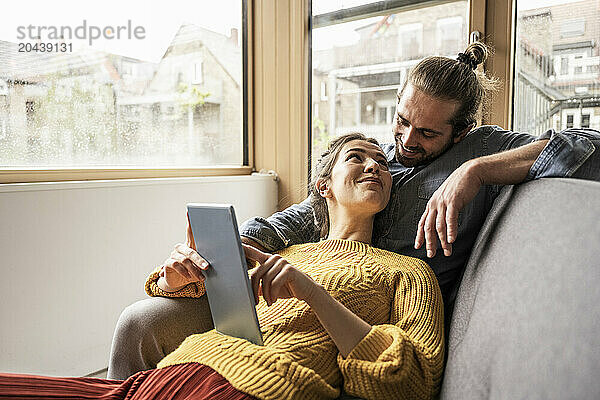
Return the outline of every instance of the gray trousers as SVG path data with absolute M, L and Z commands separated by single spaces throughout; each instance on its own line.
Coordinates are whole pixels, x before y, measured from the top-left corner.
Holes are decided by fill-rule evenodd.
M 213 328 L 213 323 L 207 298 L 204 296 L 198 299 L 153 297 L 139 301 L 127 307 L 122 313 L 117 323 L 113 339 L 107 375 L 107 379 L 125 379 L 139 371 L 155 368 L 157 363 L 181 344 L 186 337 L 192 334 L 205 332 Z

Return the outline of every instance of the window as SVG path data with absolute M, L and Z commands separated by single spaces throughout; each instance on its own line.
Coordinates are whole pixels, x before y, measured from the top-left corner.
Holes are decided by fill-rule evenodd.
M 321 82 L 320 85 L 320 97 L 321 101 L 326 101 L 327 99 L 327 86 L 326 82 Z
M 561 61 L 560 70 L 561 75 L 567 75 L 569 72 L 569 62 L 568 57 L 561 57 Z
M 387 108 L 385 107 L 381 108 L 378 108 L 378 121 L 376 121 L 376 123 L 381 124 L 386 124 L 387 122 Z
M 574 115 L 572 114 L 567 114 L 567 117 L 566 128 L 573 128 L 574 124 Z
M 585 31 L 585 18 L 577 18 L 575 19 L 562 20 L 560 23 L 560 34 L 561 38 L 569 38 L 584 35 Z
M 312 144 L 311 148 L 312 160 L 316 161 L 330 139 L 351 131 L 359 131 L 384 143 L 392 142 L 391 124 L 395 109 L 397 90 L 403 84 L 410 69 L 420 59 L 428 55 L 438 55 L 443 47 L 444 54 L 454 56 L 467 46 L 468 2 L 463 0 L 431 5 L 416 0 L 403 2 L 407 7 L 380 9 L 383 2 L 359 1 L 312 0 L 312 97 L 313 111 L 318 105 L 319 115 L 313 115 L 311 128 Z M 449 36 L 447 40 L 441 40 L 437 33 Z M 333 83 L 337 85 L 338 90 L 332 91 Z M 328 94 L 323 88 L 326 81 Z M 340 6 L 346 4 L 346 9 Z
M 194 84 L 200 84 L 204 83 L 203 76 L 203 65 L 202 61 L 200 61 L 194 63 L 194 78 L 192 82 Z
M 564 0 L 556 0 L 543 5 L 537 0 L 519 0 L 517 4 L 516 37 L 518 51 L 515 55 L 515 74 L 513 102 L 513 130 L 539 134 L 558 125 L 562 129 L 585 123 L 592 128 L 600 128 L 595 119 L 589 117 L 579 119 L 582 108 L 589 109 L 591 115 L 600 112 L 600 106 L 597 100 L 600 95 L 600 77 L 596 73 L 600 60 L 596 44 L 600 39 L 600 31 L 585 21 L 597 20 L 600 16 L 600 4 L 594 0 L 574 1 Z
M 589 128 L 590 126 L 590 114 L 582 114 L 581 117 L 581 127 L 584 128 Z
M 155 4 L 151 13 L 139 13 L 149 5 L 140 0 L 123 3 L 113 0 L 91 4 L 83 14 L 65 0 L 52 2 L 52 6 L 41 0 L 35 0 L 24 14 L 16 2 L 9 2 L 0 17 L 1 26 L 15 27 L 0 31 L 0 82 L 7 82 L 8 96 L 0 95 L 0 169 L 115 168 L 193 168 L 205 166 L 238 166 L 247 163 L 247 137 L 245 132 L 243 98 L 245 91 L 244 44 L 240 39 L 244 24 L 242 10 L 246 3 L 241 0 L 225 0 L 217 3 L 175 1 Z M 78 28 L 87 35 L 84 40 L 68 34 Z M 101 29 L 100 38 L 94 39 L 92 29 Z M 44 21 L 44 27 L 35 25 L 35 21 Z M 55 32 L 64 33 L 63 39 L 58 39 Z M 2 106 L 3 96 L 10 103 Z M 20 47 L 31 51 L 19 52 Z
M 465 27 L 462 16 L 451 17 L 438 19 L 436 23 L 436 37 L 438 53 L 442 55 L 448 55 L 452 56 L 462 51 L 461 47 L 462 43 L 462 37 L 465 35 L 464 30 Z
M 422 55 L 423 33 L 423 23 L 410 23 L 412 24 L 402 25 L 399 28 L 400 46 L 399 53 L 402 58 L 407 60 L 418 59 Z

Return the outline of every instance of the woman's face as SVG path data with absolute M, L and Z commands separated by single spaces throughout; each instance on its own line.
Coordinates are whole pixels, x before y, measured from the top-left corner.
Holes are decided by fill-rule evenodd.
M 363 140 L 354 140 L 345 144 L 338 155 L 327 184 L 329 191 L 329 197 L 338 204 L 349 208 L 354 213 L 370 213 L 374 214 L 384 209 L 389 200 L 392 180 L 388 167 L 388 163 L 385 155 L 379 146 Z

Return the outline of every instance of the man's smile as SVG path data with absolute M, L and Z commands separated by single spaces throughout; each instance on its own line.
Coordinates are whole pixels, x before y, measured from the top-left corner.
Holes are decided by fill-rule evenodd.
M 418 149 L 412 150 L 407 149 L 402 143 L 401 141 L 398 141 L 399 149 L 400 147 L 400 152 L 404 157 L 411 158 L 421 153 L 422 152 Z

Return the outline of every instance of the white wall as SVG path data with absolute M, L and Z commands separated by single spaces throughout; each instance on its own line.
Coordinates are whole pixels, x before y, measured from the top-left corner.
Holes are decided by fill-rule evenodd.
M 168 257 L 175 243 L 185 241 L 185 203 L 190 202 L 234 203 L 239 223 L 254 215 L 268 216 L 276 209 L 277 189 L 274 177 L 266 175 L 252 176 L 131 180 L 91 182 L 0 185 L 0 297 L 0 371 L 57 375 L 84 375 L 106 367 L 115 323 L 124 307 L 146 296 L 143 287 L 147 274 Z

